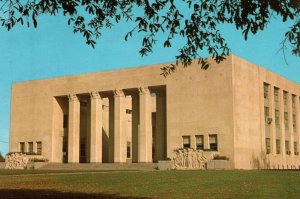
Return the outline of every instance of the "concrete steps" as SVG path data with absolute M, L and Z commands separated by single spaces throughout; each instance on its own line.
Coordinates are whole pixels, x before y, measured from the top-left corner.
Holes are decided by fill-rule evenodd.
M 147 171 L 156 170 L 158 166 L 158 163 L 70 163 L 66 164 L 60 163 L 50 163 L 40 168 L 37 169 L 40 170 L 83 170 L 81 171 L 89 170 L 110 171 L 115 171 L 113 170 L 119 171 L 127 171 L 125 170 L 132 171 Z

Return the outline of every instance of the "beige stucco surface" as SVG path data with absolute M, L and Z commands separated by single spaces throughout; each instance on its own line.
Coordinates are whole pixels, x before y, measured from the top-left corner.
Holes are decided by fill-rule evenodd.
M 99 92 L 104 95 L 103 104 L 110 107 L 109 96 L 113 96 L 113 91 L 117 89 L 123 90 L 126 96 L 123 106 L 127 109 L 133 109 L 131 102 L 135 102 L 137 98 L 131 98 L 132 93 L 138 93 L 138 88 L 147 87 L 150 91 L 159 93 L 163 87 L 164 95 L 158 95 L 152 98 L 140 97 L 140 111 L 131 113 L 134 114 L 126 119 L 122 127 L 116 125 L 110 128 L 108 121 L 112 121 L 112 117 L 108 116 L 108 111 L 102 111 L 102 127 L 109 137 L 114 127 L 127 134 L 121 138 L 126 140 L 119 152 L 126 151 L 126 141 L 132 141 L 132 148 L 136 147 L 137 140 L 136 133 L 139 129 L 137 122 L 148 122 L 141 125 L 143 132 L 149 132 L 150 119 L 147 111 L 156 112 L 156 120 L 152 122 L 152 126 L 156 126 L 158 137 L 156 143 L 156 147 L 160 152 L 156 159 L 161 159 L 172 156 L 173 150 L 182 147 L 182 136 L 190 136 L 192 149 L 196 147 L 196 135 L 204 135 L 204 148 L 209 150 L 209 134 L 218 134 L 218 150 L 220 154 L 229 157 L 231 168 L 246 169 L 254 168 L 254 158 L 260 157 L 262 152 L 265 152 L 265 129 L 263 89 L 264 82 L 287 91 L 299 97 L 300 93 L 299 85 L 269 71 L 231 54 L 225 61 L 218 64 L 212 62 L 209 70 L 202 70 L 195 60 L 189 68 L 178 67 L 177 72 L 165 78 L 160 75 L 160 69 L 164 64 L 93 73 L 14 83 L 12 87 L 11 114 L 10 151 L 19 151 L 19 142 L 32 142 L 43 141 L 43 156 L 54 162 L 62 162 L 62 136 L 66 133 L 62 127 L 64 114 L 68 113 L 69 107 L 67 96 L 74 94 L 87 100 L 90 92 Z M 276 154 L 271 154 L 267 156 L 271 164 L 281 164 L 300 165 L 299 156 L 294 155 L 288 156 Z M 101 140 L 104 150 L 120 150 L 111 144 L 114 142 Z M 145 147 L 143 162 L 152 161 L 149 155 L 149 148 Z M 79 129 L 89 129 L 90 120 L 86 119 L 85 124 Z M 108 160 L 111 154 L 107 151 L 102 154 L 103 160 Z M 140 154 L 132 154 L 132 159 L 141 159 Z M 81 114 L 90 115 L 89 111 L 81 110 Z M 144 117 L 136 117 L 139 112 Z M 152 138 L 147 134 L 146 136 L 148 140 Z M 152 141 L 142 143 L 149 145 Z M 121 106 L 117 103 L 114 108 Z M 114 114 L 120 114 L 123 112 L 115 112 Z M 299 116 L 297 116 L 299 126 Z M 89 138 L 88 134 L 84 135 Z

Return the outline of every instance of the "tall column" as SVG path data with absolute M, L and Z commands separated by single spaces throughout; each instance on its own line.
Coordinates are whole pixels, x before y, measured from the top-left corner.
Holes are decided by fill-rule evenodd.
M 155 159 L 156 161 L 160 160 L 164 160 L 166 157 L 166 99 L 165 90 L 158 90 L 156 93 L 156 122 L 155 149 Z
M 139 95 L 135 94 L 133 95 L 132 96 L 132 161 L 133 163 L 137 163 L 138 161 L 138 140 L 139 122 Z
M 280 143 L 281 152 L 281 156 L 284 157 L 286 156 L 285 145 L 285 131 L 284 114 L 284 103 L 283 94 L 284 94 L 282 89 L 280 89 L 279 92 L 279 104 L 280 120 L 280 131 L 281 135 L 280 137 L 281 145 Z
M 269 106 L 270 107 L 269 110 L 271 115 L 269 116 L 273 119 L 272 120 L 270 128 L 270 135 L 271 153 L 272 155 L 276 155 L 276 127 L 275 110 L 274 92 L 274 86 L 271 86 L 270 84 L 270 89 Z M 265 144 L 265 139 L 264 142 Z
M 91 162 L 91 157 L 90 159 L 91 151 L 91 124 L 90 126 L 91 122 L 91 101 L 92 100 L 88 99 L 88 102 L 86 106 L 87 107 L 86 112 L 86 133 L 87 131 L 86 136 L 86 161 L 87 163 Z
M 138 148 L 139 146 L 138 155 L 138 162 L 152 162 L 152 124 L 151 120 L 152 115 L 151 108 L 151 95 L 149 89 L 146 87 L 140 87 L 139 89 L 140 103 L 139 116 L 140 114 L 140 122 L 138 138 Z
M 102 162 L 102 100 L 98 92 L 91 92 L 90 95 L 91 99 L 90 100 L 90 108 L 91 106 L 90 113 L 91 113 L 90 118 L 90 162 L 98 163 Z
M 126 162 L 126 134 L 126 123 L 125 100 L 125 96 L 122 90 L 117 90 L 117 88 L 114 92 L 114 162 Z
M 294 139 L 293 122 L 293 117 L 292 100 L 292 96 L 290 92 L 288 95 L 288 103 L 287 101 L 288 107 L 288 114 L 289 124 L 288 122 L 289 128 L 289 136 L 290 146 L 289 151 L 291 152 L 291 156 L 294 156 Z
M 79 163 L 79 149 L 80 129 L 80 103 L 78 98 L 76 94 L 73 94 L 69 95 L 69 119 L 68 124 L 69 122 L 68 129 L 69 129 L 68 136 L 68 162 L 71 163 Z

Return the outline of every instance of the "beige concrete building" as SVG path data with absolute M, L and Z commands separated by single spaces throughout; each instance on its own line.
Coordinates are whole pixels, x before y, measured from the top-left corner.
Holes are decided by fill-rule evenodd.
M 179 67 L 176 73 L 165 78 L 160 75 L 162 65 L 157 65 L 70 76 L 16 83 L 12 87 L 11 115 L 10 152 L 19 151 L 40 154 L 47 158 L 52 162 L 76 163 L 81 162 L 95 162 L 99 163 L 114 162 L 154 162 L 171 157 L 174 150 L 183 147 L 204 150 L 218 151 L 220 155 L 229 157 L 231 168 L 244 169 L 258 168 L 258 165 L 270 168 L 299 168 L 300 162 L 299 150 L 300 136 L 300 126 L 299 108 L 300 86 L 282 77 L 231 54 L 222 64 L 212 64 L 208 70 L 201 70 L 196 61 L 189 67 L 185 69 Z

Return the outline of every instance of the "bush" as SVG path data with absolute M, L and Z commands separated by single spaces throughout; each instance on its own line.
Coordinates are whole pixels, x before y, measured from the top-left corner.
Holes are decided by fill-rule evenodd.
M 5 162 L 5 159 L 1 153 L 0 154 L 0 162 Z
M 30 158 L 30 162 L 48 162 L 48 159 L 44 158 Z
M 230 159 L 226 156 L 221 156 L 217 155 L 215 156 L 214 156 L 213 160 L 228 160 Z

